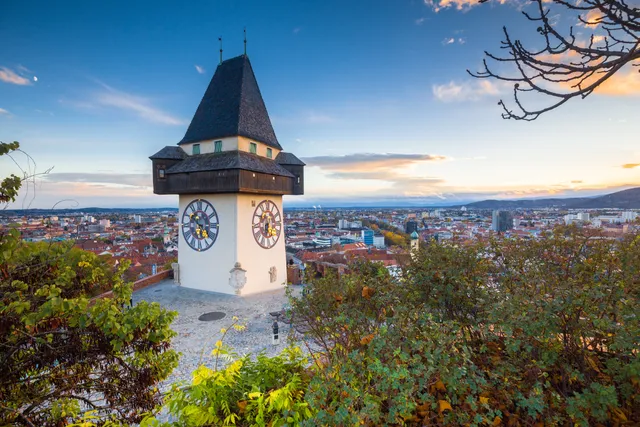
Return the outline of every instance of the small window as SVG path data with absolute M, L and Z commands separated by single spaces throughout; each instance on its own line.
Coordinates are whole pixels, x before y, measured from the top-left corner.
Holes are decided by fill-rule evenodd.
M 300 184 L 300 178 L 301 177 L 297 176 L 297 183 Z
M 195 155 L 200 154 L 200 144 L 194 144 L 192 154 Z
M 218 153 L 221 152 L 222 152 L 222 141 L 215 141 L 214 144 L 214 152 Z
M 159 169 L 158 170 L 158 178 L 161 179 L 165 179 L 165 169 L 163 168 Z
M 257 154 L 257 144 L 255 143 L 250 143 L 250 153 L 255 154 Z
M 267 156 L 267 158 L 271 159 L 273 155 L 272 153 L 272 149 L 271 148 L 267 148 L 266 154 Z

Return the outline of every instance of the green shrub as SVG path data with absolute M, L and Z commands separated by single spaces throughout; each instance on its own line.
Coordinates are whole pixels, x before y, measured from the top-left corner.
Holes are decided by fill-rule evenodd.
M 404 270 L 401 281 L 392 280 L 381 265 L 361 263 L 353 266 L 350 274 L 313 280 L 307 293 L 292 300 L 293 316 L 305 329 L 307 338 L 318 351 L 314 356 L 324 370 L 311 380 L 306 399 L 318 414 L 314 422 L 324 425 L 400 425 L 405 424 L 468 425 L 582 425 L 640 423 L 640 301 L 640 236 L 630 233 L 622 239 L 608 239 L 596 232 L 572 227 L 561 227 L 537 240 L 497 239 L 484 243 L 464 244 L 453 242 L 426 245 Z
M 159 425 L 182 427 L 227 426 L 269 426 L 298 425 L 303 421 L 311 418 L 313 413 L 304 396 L 309 380 L 307 361 L 298 347 L 288 347 L 278 356 L 268 357 L 261 353 L 252 359 L 249 355 L 239 358 L 221 340 L 216 343 L 212 354 L 216 356 L 215 363 L 213 368 L 202 365 L 193 372 L 193 378 L 190 385 L 174 384 L 168 398 L 167 408 L 176 421 Z M 218 366 L 221 357 L 227 365 L 223 368 Z

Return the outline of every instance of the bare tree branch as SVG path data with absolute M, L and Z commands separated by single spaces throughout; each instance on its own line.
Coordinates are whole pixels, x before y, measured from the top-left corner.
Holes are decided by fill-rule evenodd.
M 537 30 L 544 42 L 542 50 L 528 48 L 518 39 L 513 39 L 505 26 L 501 49 L 507 52 L 502 56 L 485 52 L 487 59 L 483 60 L 483 70 L 476 72 L 466 71 L 477 78 L 493 78 L 514 83 L 513 96 L 516 108 L 511 108 L 502 100 L 498 103 L 503 109 L 502 118 L 531 121 L 537 119 L 541 114 L 557 108 L 575 97 L 585 98 L 627 65 L 639 66 L 640 54 L 640 9 L 629 5 L 626 0 L 531 0 L 536 10 L 522 12 L 527 19 L 540 25 Z M 591 30 L 591 36 L 582 40 L 575 36 L 573 26 L 569 27 L 568 35 L 563 35 L 550 20 L 552 6 L 561 6 L 577 14 L 577 24 Z M 522 95 L 530 92 L 552 98 L 551 104 L 545 107 L 528 107 Z M 517 73 L 508 75 L 489 66 L 489 62 L 512 65 Z

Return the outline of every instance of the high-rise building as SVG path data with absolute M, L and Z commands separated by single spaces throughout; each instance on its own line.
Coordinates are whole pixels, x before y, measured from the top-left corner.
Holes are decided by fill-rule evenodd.
M 408 234 L 410 234 L 414 232 L 417 232 L 418 228 L 418 224 L 417 221 L 413 220 L 410 220 L 409 222 L 408 220 L 405 226 L 405 232 Z
M 621 214 L 622 220 L 624 222 L 631 222 L 635 221 L 638 216 L 638 213 L 633 211 L 625 211 L 627 212 L 622 212 L 622 216 Z
M 496 232 L 502 232 L 513 229 L 513 218 L 511 212 L 505 211 L 495 210 L 492 214 L 492 230 Z
M 580 221 L 589 221 L 590 219 L 590 214 L 586 212 L 581 212 L 577 214 L 577 219 Z
M 361 234 L 363 242 L 367 245 L 373 245 L 374 243 L 374 231 L 370 229 L 366 229 L 361 231 Z
M 282 205 L 283 195 L 300 195 L 304 193 L 304 163 L 291 153 L 284 152 L 276 136 L 249 59 L 245 54 L 225 61 L 219 64 L 184 136 L 177 146 L 167 146 L 152 156 L 154 194 L 179 194 L 179 283 L 186 287 L 231 294 L 249 294 L 280 288 L 286 281 L 286 260 Z

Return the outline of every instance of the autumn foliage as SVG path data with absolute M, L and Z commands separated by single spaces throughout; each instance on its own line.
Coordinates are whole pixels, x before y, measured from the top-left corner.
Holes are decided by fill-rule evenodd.
M 517 426 L 580 425 L 638 425 L 640 421 L 640 318 L 640 236 L 632 233 L 619 240 L 606 239 L 592 231 L 575 228 L 559 228 L 537 240 L 497 240 L 469 245 L 432 243 L 422 250 L 398 279 L 390 276 L 384 268 L 373 264 L 357 264 L 348 276 L 314 279 L 309 292 L 292 302 L 295 318 L 310 340 L 315 360 L 322 369 L 311 381 L 305 398 L 317 412 L 313 421 L 318 425 L 494 425 Z

